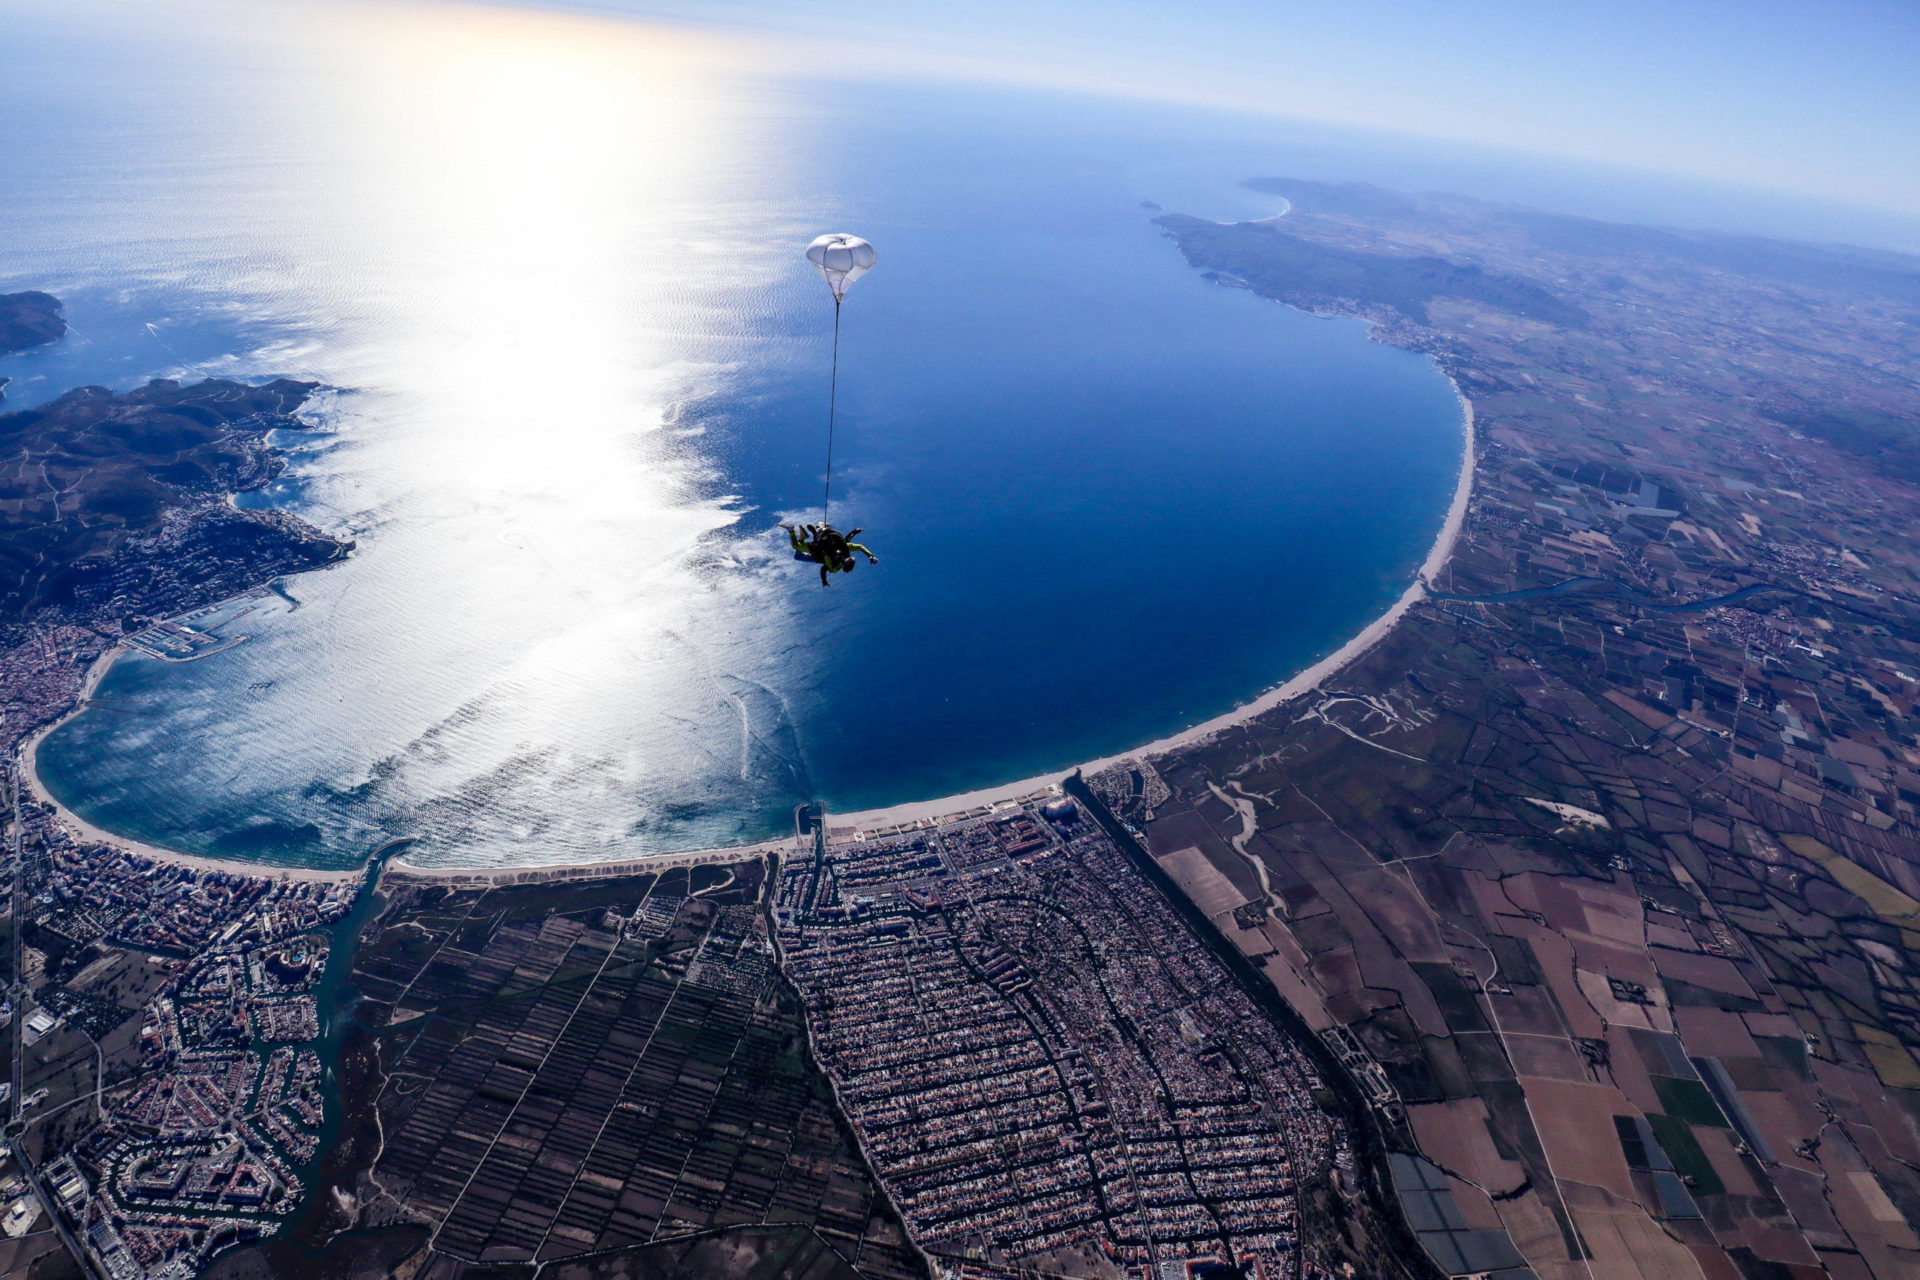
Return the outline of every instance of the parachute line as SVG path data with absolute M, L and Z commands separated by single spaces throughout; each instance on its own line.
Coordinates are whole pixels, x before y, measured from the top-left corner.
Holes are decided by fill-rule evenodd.
M 823 493 L 823 523 L 827 522 L 830 504 L 835 419 L 837 406 L 837 351 L 842 297 L 837 292 L 835 296 L 834 329 L 832 347 L 832 359 L 830 379 L 830 404 L 825 485 Z
M 872 245 L 859 237 L 844 233 L 829 233 L 818 237 L 807 247 L 806 256 L 829 286 L 835 305 L 826 474 L 823 492 L 823 524 L 827 519 L 830 508 L 833 446 L 837 406 L 837 360 L 841 305 L 847 289 L 876 264 L 876 254 Z

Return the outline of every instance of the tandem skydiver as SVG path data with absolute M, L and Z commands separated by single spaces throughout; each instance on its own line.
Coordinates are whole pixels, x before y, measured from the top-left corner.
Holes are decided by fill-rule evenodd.
M 819 564 L 822 586 L 828 585 L 828 574 L 853 571 L 857 564 L 855 551 L 866 556 L 870 564 L 878 564 L 878 559 L 867 547 L 854 540 L 864 531 L 858 527 L 843 535 L 829 524 L 822 523 L 818 525 L 781 525 L 788 533 L 795 560 Z
M 822 493 L 822 521 L 819 525 L 786 526 L 795 560 L 819 565 L 822 587 L 829 585 L 830 574 L 853 571 L 857 563 L 854 553 L 865 554 L 870 564 L 878 564 L 877 557 L 855 540 L 863 530 L 856 528 L 844 536 L 826 521 L 830 512 L 834 427 L 836 410 L 838 351 L 841 308 L 847 289 L 873 267 L 877 259 L 873 246 L 862 238 L 844 233 L 832 233 L 818 237 L 807 247 L 806 256 L 829 286 L 835 305 L 830 379 L 828 427 L 826 438 L 826 471 Z

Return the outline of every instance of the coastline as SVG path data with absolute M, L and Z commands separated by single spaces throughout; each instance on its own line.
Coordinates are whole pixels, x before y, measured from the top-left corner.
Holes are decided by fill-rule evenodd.
M 637 856 L 612 860 L 487 867 L 425 866 L 397 858 L 388 864 L 382 878 L 420 883 L 497 887 L 516 884 L 551 883 L 653 873 L 683 867 L 730 864 L 792 851 L 797 844 L 794 835 L 752 844 Z
M 1462 409 L 1463 459 L 1445 520 L 1415 579 L 1388 609 L 1335 651 L 1273 689 L 1228 712 L 1142 746 L 1045 775 L 943 798 L 829 817 L 829 832 L 866 832 L 897 826 L 928 823 L 1057 788 L 1062 778 L 1076 771 L 1087 775 L 1128 760 L 1154 758 L 1213 737 L 1313 691 L 1382 641 L 1413 605 L 1428 596 L 1429 585 L 1451 557 L 1471 498 L 1475 464 L 1473 407 L 1468 397 L 1454 384 Z
M 83 711 L 113 662 L 130 651 L 126 645 L 116 645 L 104 650 L 89 668 L 73 704 L 59 716 L 34 730 L 18 747 L 17 770 L 35 799 L 53 809 L 56 820 L 83 841 L 105 845 L 157 862 L 206 871 L 284 880 L 334 883 L 362 879 L 366 868 L 331 870 L 295 867 L 233 859 L 215 859 L 144 843 L 105 830 L 86 821 L 51 794 L 37 772 L 37 750 L 46 737 Z
M 1135 748 L 1042 775 L 953 795 L 828 817 L 830 835 L 859 838 L 869 833 L 991 811 L 998 806 L 1043 794 L 1057 794 L 1061 780 L 1074 772 L 1093 773 L 1127 760 L 1154 758 L 1215 736 L 1314 691 L 1385 638 L 1412 606 L 1428 596 L 1429 586 L 1451 557 L 1471 499 L 1475 465 L 1473 404 L 1455 382 L 1454 389 L 1461 405 L 1462 459 L 1448 511 L 1429 553 L 1406 590 L 1378 617 L 1334 651 L 1280 685 L 1226 713 Z M 104 652 L 89 670 L 74 706 L 30 735 L 19 748 L 18 765 L 34 796 L 54 809 L 56 817 L 80 837 L 158 861 L 205 870 L 282 879 L 336 881 L 360 878 L 366 868 L 329 871 L 188 854 L 128 839 L 88 823 L 53 797 L 37 775 L 37 749 L 46 736 L 83 710 L 96 685 L 126 648 L 117 646 Z M 672 867 L 741 860 L 793 848 L 793 836 L 753 844 L 674 852 L 597 862 L 504 867 L 429 867 L 394 859 L 384 874 L 416 881 L 477 884 L 530 883 L 592 878 Z

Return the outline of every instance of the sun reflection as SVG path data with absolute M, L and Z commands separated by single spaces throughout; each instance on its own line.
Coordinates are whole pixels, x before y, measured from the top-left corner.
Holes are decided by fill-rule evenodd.
M 460 834 L 474 811 L 501 815 L 525 792 L 524 818 L 487 834 L 579 847 L 551 830 L 563 791 L 640 794 L 687 770 L 673 752 L 731 751 L 741 735 L 731 681 L 743 602 L 763 591 L 750 574 L 719 582 L 697 570 L 695 548 L 739 518 L 712 463 L 667 424 L 725 374 L 742 327 L 742 301 L 791 266 L 782 246 L 765 243 L 766 183 L 780 180 L 779 153 L 737 80 L 752 69 L 751 54 L 716 38 L 639 24 L 490 8 L 431 4 L 350 8 L 327 46 L 366 90 L 319 123 L 344 157 L 339 187 L 317 193 L 313 256 L 346 266 L 329 274 L 343 342 L 362 346 L 326 355 L 356 391 L 345 403 L 350 451 L 326 497 L 350 511 L 355 470 L 381 470 L 380 492 L 409 477 L 400 503 L 377 518 L 431 530 L 427 536 L 370 539 L 347 576 L 393 603 L 371 612 L 363 598 L 341 613 L 356 639 L 323 658 L 342 683 L 395 703 L 392 741 L 369 745 L 375 758 L 400 762 L 407 794 L 436 798 L 433 821 Z M 458 619 L 459 635 L 434 634 L 441 619 Z M 384 633 L 366 617 L 405 620 Z M 580 810 L 621 813 L 601 800 Z
M 434 6 L 423 9 L 363 11 L 371 88 L 361 108 L 380 162 L 365 169 L 359 184 L 375 207 L 369 230 L 407 261 L 408 308 L 438 397 L 461 418 L 460 447 L 437 460 L 471 490 L 525 495 L 571 491 L 571 507 L 603 508 L 638 478 L 630 436 L 659 427 L 687 364 L 704 358 L 686 314 L 734 283 L 743 248 L 726 244 L 722 186 L 749 122 L 725 119 L 709 81 L 733 68 L 718 43 L 671 30 L 511 11 Z M 720 218 L 688 217 L 707 204 Z M 658 472 L 644 478 L 657 485 L 675 478 Z

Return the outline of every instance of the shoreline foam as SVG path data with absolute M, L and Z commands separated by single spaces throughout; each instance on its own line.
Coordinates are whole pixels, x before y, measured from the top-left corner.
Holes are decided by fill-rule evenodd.
M 1126 760 L 1157 757 L 1218 735 L 1309 693 L 1376 646 L 1428 592 L 1428 587 L 1451 558 L 1471 497 L 1475 461 L 1473 404 L 1455 384 L 1462 411 L 1463 458 L 1448 512 L 1435 541 L 1414 580 L 1389 608 L 1336 650 L 1273 689 L 1228 712 L 1133 749 L 1038 776 L 944 797 L 827 817 L 831 834 L 857 834 L 965 815 L 1049 791 L 1072 772 L 1092 773 Z M 108 832 L 82 819 L 50 794 L 37 774 L 37 748 L 46 737 L 81 711 L 107 669 L 126 650 L 118 646 L 102 654 L 92 667 L 73 707 L 29 736 L 19 750 L 19 767 L 35 797 L 53 808 L 57 818 L 85 840 L 115 847 L 159 861 L 201 869 L 272 878 L 335 881 L 363 876 L 366 869 L 327 871 L 243 860 L 209 858 L 150 845 Z M 752 844 L 654 854 L 605 861 L 490 867 L 423 866 L 396 859 L 388 864 L 388 874 L 415 880 L 492 885 L 601 877 L 676 866 L 745 859 L 792 846 L 792 836 Z

